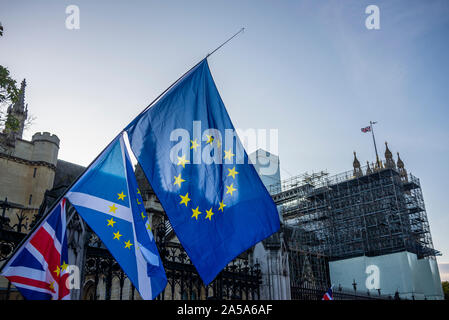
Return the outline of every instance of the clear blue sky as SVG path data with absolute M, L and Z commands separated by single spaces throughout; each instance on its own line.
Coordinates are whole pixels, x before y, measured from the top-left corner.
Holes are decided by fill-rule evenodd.
M 220 43 L 244 25 L 246 31 L 209 59 L 212 73 L 235 126 L 239 128 L 278 128 L 280 141 L 279 150 L 282 177 L 326 169 L 332 174 L 352 169 L 353 151 L 357 151 L 360 162 L 374 161 L 374 152 L 370 135 L 361 133 L 360 128 L 368 125 L 370 120 L 378 121 L 376 132 L 379 147 L 383 154 L 385 140 L 393 152 L 399 151 L 407 169 L 420 178 L 435 247 L 443 253 L 438 262 L 449 263 L 449 186 L 449 131 L 448 126 L 449 74 L 448 43 L 449 21 L 449 2 L 444 0 L 364 1 L 359 0 L 333 1 L 97 1 L 0 1 L 0 19 L 5 29 L 4 37 L 0 38 L 0 64 L 8 67 L 13 77 L 20 81 L 24 77 L 28 80 L 27 97 L 30 112 L 38 118 L 25 136 L 28 140 L 35 131 L 47 131 L 57 134 L 61 140 L 60 158 L 86 166 L 134 116 L 173 81 Z M 66 30 L 65 25 L 65 7 L 74 3 L 80 7 L 80 30 Z M 380 30 L 365 29 L 365 7 L 374 3 L 380 7 Z

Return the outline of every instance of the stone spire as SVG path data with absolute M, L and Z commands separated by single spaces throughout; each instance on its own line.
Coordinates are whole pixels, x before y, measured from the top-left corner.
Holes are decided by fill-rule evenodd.
M 385 160 L 386 158 L 385 164 L 385 168 L 396 168 L 396 165 L 393 159 L 392 153 L 391 152 L 388 147 L 388 143 L 386 141 L 385 144 L 386 148 L 385 155 Z
M 399 173 L 400 176 L 402 181 L 408 181 L 408 177 L 407 172 L 405 168 L 404 164 L 399 155 L 399 152 L 397 152 L 397 156 L 398 158 L 397 162 L 397 166 Z
M 10 105 L 7 110 L 7 119 L 8 127 L 5 127 L 4 131 L 8 136 L 8 144 L 14 145 L 15 138 L 22 138 L 23 133 L 25 124 L 28 114 L 27 105 L 25 105 L 25 93 L 26 81 L 25 78 L 22 82 L 17 101 L 14 102 L 14 104 Z
M 25 93 L 26 83 L 26 79 L 23 79 L 19 93 L 18 101 L 15 104 L 16 110 L 14 111 L 23 113 L 27 112 L 27 108 L 25 105 Z
M 27 107 L 25 105 L 25 93 L 26 83 L 26 79 L 24 79 L 21 84 L 21 89 L 20 87 L 18 98 L 16 102 L 8 108 L 8 113 L 13 112 L 17 114 L 24 113 L 28 112 L 27 111 Z
M 367 165 L 366 174 L 367 175 L 372 173 L 372 171 L 370 167 L 369 161 L 367 161 Z
M 357 158 L 356 153 L 354 150 L 354 158 L 353 165 L 354 171 L 353 169 L 353 174 L 355 177 L 359 177 L 363 175 L 360 165 L 360 163 Z
M 398 156 L 397 165 L 398 169 L 404 169 L 404 164 L 400 157 L 399 152 L 397 152 L 397 158 Z

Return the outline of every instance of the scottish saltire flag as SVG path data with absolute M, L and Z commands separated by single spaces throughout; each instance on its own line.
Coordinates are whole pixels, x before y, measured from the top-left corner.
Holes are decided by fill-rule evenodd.
M 235 133 L 234 127 L 216 88 L 206 58 L 180 80 L 152 106 L 129 124 L 126 129 L 131 147 L 161 203 L 177 236 L 205 284 L 209 284 L 227 264 L 241 253 L 278 230 L 280 226 L 277 208 L 255 170 Z
M 66 200 L 62 199 L 59 203 L 8 262 L 4 267 L 1 275 L 6 277 L 19 291 L 25 299 L 36 300 L 66 300 L 70 299 L 70 291 L 66 281 L 68 277 L 68 254 L 66 230 L 66 209 L 65 211 Z
M 334 300 L 333 297 L 332 287 L 330 288 L 329 288 L 327 292 L 323 295 L 322 300 Z
M 153 236 L 140 192 L 138 188 L 132 165 L 123 140 L 123 134 L 114 140 L 70 190 L 67 194 L 68 199 L 84 220 L 98 236 L 122 268 L 138 291 L 143 299 L 154 299 L 165 287 L 167 282 L 165 272 Z

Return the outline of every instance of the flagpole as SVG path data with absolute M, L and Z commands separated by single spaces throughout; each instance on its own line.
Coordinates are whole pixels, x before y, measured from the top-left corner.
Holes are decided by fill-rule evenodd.
M 9 262 L 11 258 L 15 255 L 17 251 L 28 239 L 42 224 L 45 220 L 45 219 L 54 209 L 64 197 L 67 193 L 79 180 L 97 160 L 110 145 L 124 132 L 129 125 L 121 130 L 111 141 L 95 158 L 84 170 L 67 188 L 62 195 L 60 195 L 56 201 L 52 205 L 42 216 L 36 223 L 34 227 L 30 231 L 19 243 L 16 247 L 14 251 L 4 262 L 2 266 L 0 266 L 0 274 L 4 268 Z M 217 51 L 221 48 L 240 33 L 244 31 L 244 26 L 239 31 L 216 48 L 197 63 L 174 82 L 166 89 L 160 94 L 146 107 L 129 123 L 131 123 L 137 118 L 145 112 L 167 92 L 191 71 L 197 67 L 202 61 L 206 59 Z
M 370 125 L 372 134 L 373 141 L 376 155 L 376 163 L 378 167 L 380 167 L 379 163 L 379 159 L 377 149 L 374 133 L 374 129 L 373 125 L 377 123 L 376 121 L 374 122 L 370 121 Z
M 243 26 L 239 31 L 234 34 L 234 35 L 224 42 L 214 50 L 205 57 L 206 59 L 211 55 L 217 51 L 227 43 L 230 41 L 239 34 L 245 30 L 245 29 Z

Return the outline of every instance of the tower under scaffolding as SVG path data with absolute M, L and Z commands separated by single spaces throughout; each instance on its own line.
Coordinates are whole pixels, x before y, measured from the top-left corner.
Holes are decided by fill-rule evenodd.
M 405 251 L 416 254 L 419 259 L 427 257 L 433 259 L 440 254 L 433 246 L 419 179 L 406 171 L 398 153 L 398 160 L 395 164 L 387 145 L 386 161 L 361 167 L 354 152 L 354 170 L 331 176 L 326 172 L 300 175 L 283 181 L 279 184 L 270 186 L 269 190 L 284 219 L 284 233 L 289 250 L 292 287 L 300 286 L 307 282 L 319 285 L 330 284 L 329 279 L 328 262 L 362 256 L 372 257 Z

